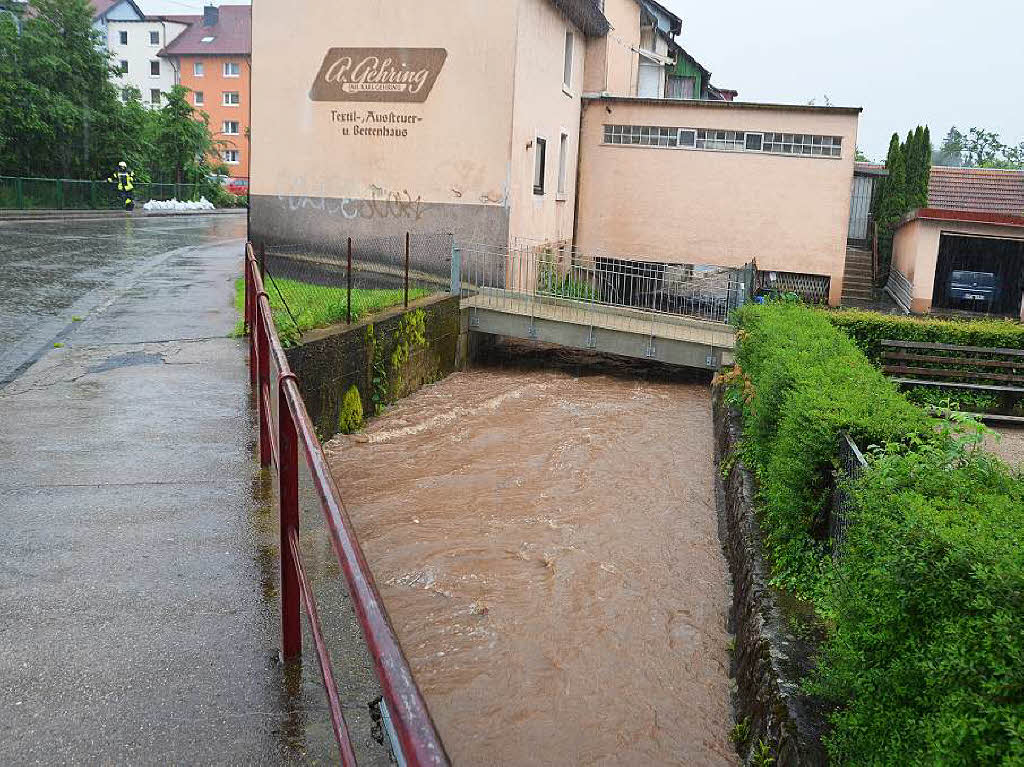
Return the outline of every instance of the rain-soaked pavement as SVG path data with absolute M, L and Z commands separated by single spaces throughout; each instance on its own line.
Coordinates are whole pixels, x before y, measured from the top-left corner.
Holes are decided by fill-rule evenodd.
M 278 663 L 277 532 L 266 498 L 271 491 L 253 460 L 253 429 L 243 342 L 229 336 L 235 324 L 234 280 L 240 273 L 245 217 L 214 216 L 168 219 L 0 224 L 0 516 L 4 529 L 0 545 L 0 763 L 278 763 L 331 761 L 334 752 L 317 668 L 285 668 Z M 332 565 L 321 555 L 317 588 L 336 605 L 324 611 L 342 692 L 361 763 L 387 763 L 372 734 L 368 703 L 377 694 Z

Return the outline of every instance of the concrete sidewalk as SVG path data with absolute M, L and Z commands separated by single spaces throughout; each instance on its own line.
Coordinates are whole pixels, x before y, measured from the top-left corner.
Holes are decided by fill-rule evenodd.
M 277 523 L 267 501 L 273 491 L 253 460 L 254 434 L 244 342 L 228 337 L 237 319 L 233 304 L 234 279 L 241 274 L 242 242 L 181 248 L 125 285 L 65 339 L 0 391 L 0 581 L 0 764 L 87 763 L 191 763 L 269 764 L 336 761 L 320 674 L 308 649 L 304 668 L 285 668 L 278 662 Z M 370 727 L 367 660 L 353 649 L 335 656 L 345 702 L 361 763 L 388 763 Z M 354 637 L 348 614 L 323 607 L 329 634 Z M 337 571 L 328 563 L 311 569 L 329 580 Z

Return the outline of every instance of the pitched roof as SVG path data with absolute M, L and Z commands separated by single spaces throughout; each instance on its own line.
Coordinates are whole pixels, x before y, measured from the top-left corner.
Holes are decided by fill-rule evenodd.
M 251 55 L 251 5 L 220 5 L 217 23 L 211 26 L 204 26 L 202 16 L 190 17 L 174 17 L 174 21 L 191 21 L 190 26 L 162 50 L 159 55 L 164 56 L 195 55 Z M 212 39 L 204 42 L 207 37 Z
M 605 35 L 610 27 L 609 23 L 598 5 L 597 0 L 550 0 L 550 2 L 576 24 L 587 37 L 595 37 Z
M 89 0 L 93 10 L 93 19 L 103 18 L 108 12 L 121 2 L 121 0 Z M 145 15 L 133 0 L 125 0 L 128 4 L 137 14 L 142 19 Z
M 928 202 L 929 208 L 936 209 L 989 213 L 1011 216 L 1024 216 L 1024 171 L 933 166 L 931 170 Z

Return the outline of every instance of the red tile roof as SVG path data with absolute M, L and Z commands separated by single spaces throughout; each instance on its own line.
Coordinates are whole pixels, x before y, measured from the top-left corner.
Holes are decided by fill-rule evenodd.
M 251 5 L 220 5 L 218 23 L 212 26 L 203 26 L 202 16 L 195 17 L 190 26 L 186 29 L 159 53 L 163 56 L 196 55 L 251 55 Z M 213 37 L 210 41 L 204 43 L 202 38 Z
M 1024 216 L 1024 171 L 934 166 L 931 170 L 928 202 L 929 208 L 995 214 L 1016 217 Z

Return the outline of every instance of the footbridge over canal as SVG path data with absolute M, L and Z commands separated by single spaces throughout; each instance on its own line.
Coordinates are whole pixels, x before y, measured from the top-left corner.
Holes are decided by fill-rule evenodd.
M 523 247 L 500 252 L 455 247 L 452 259 L 452 292 L 460 293 L 464 331 L 533 340 L 564 346 L 694 368 L 715 370 L 734 361 L 735 333 L 728 321 L 730 312 L 748 299 L 752 278 L 751 270 L 689 265 L 667 265 L 558 252 L 547 248 Z

